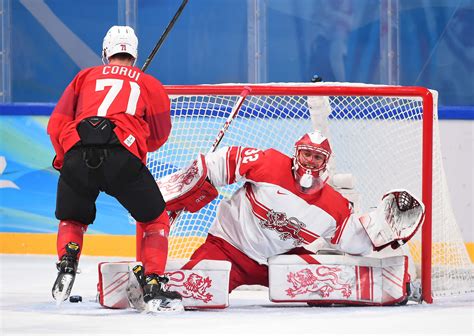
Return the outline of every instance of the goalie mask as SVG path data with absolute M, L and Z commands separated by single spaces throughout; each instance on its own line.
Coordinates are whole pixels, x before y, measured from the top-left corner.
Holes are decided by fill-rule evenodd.
M 332 151 L 331 150 L 328 139 L 322 135 L 319 131 L 314 131 L 316 132 L 307 133 L 296 142 L 293 160 L 293 168 L 295 179 L 298 184 L 302 189 L 303 192 L 310 193 L 319 191 L 324 185 L 328 178 L 326 171 L 326 167 Z
M 106 64 L 109 58 L 114 55 L 120 53 L 126 53 L 132 56 L 136 61 L 137 57 L 138 39 L 135 34 L 134 29 L 128 26 L 112 26 L 108 31 L 105 36 L 103 41 L 102 58 L 103 63 Z

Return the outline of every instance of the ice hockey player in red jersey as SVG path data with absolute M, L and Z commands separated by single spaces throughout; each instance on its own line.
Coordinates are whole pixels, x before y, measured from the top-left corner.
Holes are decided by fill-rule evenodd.
M 142 280 L 144 299 L 151 310 L 182 310 L 181 298 L 178 293 L 165 291 L 163 287 L 167 280 L 163 275 L 167 259 L 169 220 L 162 195 L 146 165 L 147 152 L 157 151 L 166 141 L 171 131 L 170 101 L 161 83 L 150 75 L 144 73 L 134 66 L 137 58 L 138 40 L 133 29 L 127 26 L 112 26 L 104 37 L 102 54 L 104 65 L 87 68 L 80 71 L 65 89 L 50 118 L 47 129 L 56 153 L 52 164 L 60 173 L 57 190 L 56 217 L 60 220 L 57 241 L 57 251 L 59 259 L 57 266 L 59 273 L 52 290 L 53 296 L 59 304 L 70 295 L 83 245 L 83 235 L 96 216 L 95 202 L 101 190 L 117 199 L 131 214 L 144 233 L 141 243 L 141 258 L 144 269 Z
M 188 209 L 209 195 L 215 195 L 214 186 L 223 186 L 242 181 L 243 185 L 229 198 L 223 198 L 218 207 L 216 217 L 205 242 L 192 255 L 187 267 L 204 259 L 229 261 L 232 265 L 230 276 L 229 292 L 241 285 L 258 285 L 269 286 L 267 258 L 284 254 L 301 254 L 312 253 L 319 238 L 329 243 L 332 248 L 353 255 L 365 255 L 390 245 L 395 248 L 412 237 L 423 218 L 424 206 L 406 191 L 396 191 L 389 194 L 381 211 L 361 216 L 354 213 L 350 202 L 328 184 L 327 164 L 332 152 L 329 141 L 318 131 L 306 134 L 296 142 L 293 158 L 273 149 L 264 150 L 240 147 L 225 147 L 201 157 L 202 170 L 205 180 L 197 193 L 189 196 L 190 202 L 184 195 L 169 200 L 165 183 L 160 183 L 169 210 Z M 396 215 L 399 221 L 387 224 L 385 220 L 376 220 L 377 226 L 373 226 L 375 216 L 385 217 L 384 211 L 394 206 L 387 199 L 405 203 L 405 209 L 416 209 L 409 219 Z M 398 228 L 389 226 L 403 225 Z

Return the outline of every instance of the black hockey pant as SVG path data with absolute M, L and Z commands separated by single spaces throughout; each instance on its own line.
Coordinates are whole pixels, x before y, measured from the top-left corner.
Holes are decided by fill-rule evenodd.
M 148 222 L 158 217 L 165 210 L 165 203 L 161 193 L 152 175 L 145 165 L 135 156 L 125 148 L 120 145 L 112 146 L 92 146 L 87 147 L 76 145 L 66 153 L 58 182 L 56 206 L 56 217 L 60 220 L 74 220 L 86 224 L 92 224 L 97 214 L 95 203 L 100 191 L 103 191 L 117 199 L 130 213 L 135 220 L 142 222 Z

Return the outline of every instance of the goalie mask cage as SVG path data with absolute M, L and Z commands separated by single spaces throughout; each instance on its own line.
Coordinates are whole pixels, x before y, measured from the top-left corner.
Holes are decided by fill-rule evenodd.
M 165 87 L 171 99 L 173 128 L 169 139 L 163 147 L 148 156 L 147 165 L 156 179 L 160 178 L 188 165 L 201 153 L 209 152 L 241 95 L 246 96 L 238 112 L 223 137 L 219 147 L 235 145 L 264 149 L 273 148 L 292 156 L 295 141 L 305 133 L 318 128 L 329 138 L 333 151 L 329 173 L 351 173 L 355 179 L 360 211 L 365 212 L 376 206 L 385 192 L 397 187 L 405 188 L 421 197 L 426 207 L 426 218 L 421 230 L 409 243 L 410 251 L 421 278 L 423 297 L 426 302 L 432 302 L 432 297 L 452 295 L 473 291 L 473 267 L 454 217 L 442 163 L 437 112 L 437 92 L 419 87 L 385 86 L 339 83 L 280 83 L 257 85 L 236 85 L 232 84 Z M 204 241 L 215 216 L 216 207 L 222 198 L 230 196 L 241 184 L 219 188 L 220 196 L 197 213 L 182 213 L 171 228 L 169 258 L 188 258 Z

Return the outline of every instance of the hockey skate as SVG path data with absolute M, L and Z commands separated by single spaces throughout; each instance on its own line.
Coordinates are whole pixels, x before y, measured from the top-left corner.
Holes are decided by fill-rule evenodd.
M 140 265 L 134 266 L 133 272 L 137 279 L 143 290 L 143 299 L 144 303 L 143 308 L 143 312 L 148 313 L 175 312 L 180 312 L 184 311 L 184 307 L 182 303 L 182 297 L 177 291 L 168 291 L 165 286 L 169 279 L 165 276 L 159 276 L 155 274 L 152 274 L 145 276 L 143 267 Z
M 52 289 L 52 295 L 55 300 L 58 306 L 69 297 L 75 278 L 76 273 L 78 264 L 77 257 L 80 251 L 79 245 L 73 242 L 71 242 L 66 245 L 66 254 L 57 262 L 56 266 L 58 270 L 58 274 L 55 282 Z

